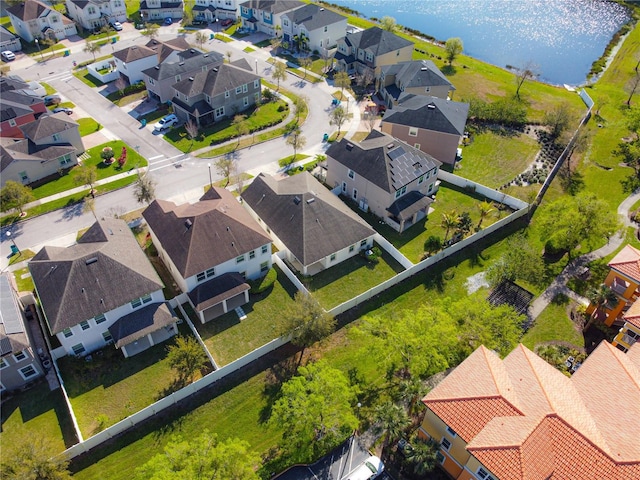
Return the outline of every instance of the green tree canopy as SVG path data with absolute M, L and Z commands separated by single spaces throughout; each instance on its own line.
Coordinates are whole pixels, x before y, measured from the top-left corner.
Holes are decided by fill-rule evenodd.
M 284 81 L 287 77 L 286 70 L 286 65 L 280 61 L 276 61 L 272 73 L 272 78 L 277 81 L 277 90 L 279 87 L 280 81 Z
M 7 180 L 4 187 L 0 191 L 0 210 L 4 212 L 14 209 L 17 209 L 22 214 L 24 205 L 34 200 L 31 188 L 13 180 Z
M 324 360 L 298 368 L 298 374 L 282 385 L 281 395 L 274 404 L 269 422 L 283 430 L 283 448 L 291 462 L 308 462 L 317 458 L 346 439 L 359 424 L 353 409 L 356 403 L 356 393 L 343 372 L 330 366 Z
M 139 203 L 143 203 L 150 204 L 155 198 L 155 189 L 156 183 L 148 172 L 146 172 L 139 175 L 134 185 L 134 196 Z
M 207 358 L 201 346 L 195 338 L 191 336 L 183 336 L 181 335 L 177 337 L 175 344 L 169 346 L 167 356 L 170 367 L 176 371 L 178 375 L 178 383 L 183 385 L 192 380 L 196 372 L 203 368 L 207 362 Z
M 386 30 L 390 32 L 394 32 L 396 30 L 397 26 L 396 19 L 390 16 L 384 16 L 380 21 L 380 25 L 383 30 Z
M 531 244 L 524 235 L 520 234 L 508 238 L 506 252 L 494 263 L 487 269 L 486 278 L 491 286 L 495 286 L 506 280 L 514 281 L 522 280 L 535 285 L 540 285 L 544 278 L 544 264 L 542 256 Z
M 68 464 L 63 455 L 58 455 L 51 446 L 44 440 L 36 435 L 25 439 L 19 446 L 3 445 L 2 457 L 0 461 L 0 478 L 5 479 L 28 480 L 71 480 L 72 476 L 67 469 Z
M 305 348 L 333 333 L 336 323 L 334 317 L 327 313 L 315 299 L 310 295 L 299 291 L 295 293 L 294 302 L 284 314 L 284 335 L 291 335 L 291 343 L 302 348 L 301 359 Z
M 446 40 L 445 45 L 445 54 L 450 66 L 458 55 L 462 54 L 463 49 L 463 43 L 461 39 L 457 37 L 453 37 L 455 38 L 450 38 Z
M 250 446 L 247 442 L 234 438 L 220 441 L 216 434 L 211 434 L 205 430 L 200 436 L 188 441 L 184 440 L 179 436 L 173 437 L 164 448 L 164 453 L 157 454 L 146 463 L 137 469 L 135 478 L 141 480 L 206 480 L 213 479 L 238 480 L 260 480 L 254 468 L 260 463 L 260 457 L 250 450 Z

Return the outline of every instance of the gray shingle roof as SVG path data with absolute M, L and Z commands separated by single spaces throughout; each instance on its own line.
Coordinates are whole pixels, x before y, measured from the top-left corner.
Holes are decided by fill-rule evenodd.
M 240 6 L 259 10 L 269 12 L 273 14 L 278 14 L 304 5 L 303 2 L 296 0 L 250 0 L 240 4 Z
M 67 143 L 63 144 L 47 145 L 40 146 L 27 139 L 2 138 L 0 141 L 0 170 L 3 171 L 13 160 L 30 161 L 40 163 L 57 159 L 63 155 L 72 153 L 76 151 L 76 148 Z
M 223 64 L 218 67 L 204 72 L 199 72 L 192 76 L 177 83 L 172 86 L 174 89 L 188 97 L 192 97 L 203 93 L 211 97 L 215 97 L 222 94 L 226 91 L 233 91 L 239 86 L 250 83 L 261 78 L 261 77 L 249 71 L 227 64 Z
M 411 219 L 415 213 L 422 209 L 427 207 L 432 203 L 432 199 L 418 191 L 413 190 L 404 195 L 387 208 L 387 211 L 404 221 Z
M 215 65 L 220 65 L 223 61 L 223 55 L 216 52 L 211 52 L 200 55 L 187 59 L 183 61 L 165 62 L 158 65 L 142 71 L 142 73 L 158 81 L 178 75 L 184 75 L 196 71 L 200 71 L 203 66 L 209 67 Z
M 108 329 L 114 341 L 116 347 L 120 348 L 164 327 L 174 324 L 178 320 L 175 316 L 173 310 L 167 302 L 162 303 L 154 303 L 136 310 L 129 314 L 122 317 L 112 324 Z
M 353 244 L 356 244 L 376 233 L 370 226 L 320 183 L 308 171 L 279 181 L 271 177 L 260 173 L 243 193 L 242 197 L 247 203 L 301 263 L 307 266 Z
M 29 84 L 25 82 L 20 78 L 15 76 L 11 76 L 9 77 L 0 77 L 0 92 L 4 93 L 9 90 L 20 90 L 29 88 Z
M 29 339 L 26 332 L 24 321 L 22 314 L 22 307 L 17 298 L 16 293 L 11 283 L 7 273 L 3 273 L 0 277 L 0 355 L 5 355 L 9 353 L 16 353 L 22 351 L 30 346 Z
M 73 120 L 64 112 L 60 112 L 55 114 L 48 114 L 42 115 L 36 120 L 27 124 L 20 126 L 20 128 L 26 138 L 36 141 L 70 129 L 77 129 L 80 125 Z
M 126 304 L 133 300 L 163 288 L 162 281 L 145 255 L 125 222 L 117 219 L 105 219 L 94 223 L 75 245 L 65 248 L 44 246 L 28 264 L 51 333 L 55 334 L 89 319 Z
M 403 62 L 393 65 L 383 66 L 380 71 L 386 75 L 395 75 L 396 79 L 395 84 L 409 88 L 446 85 L 451 89 L 456 90 L 451 83 L 432 61 L 428 60 L 421 60 L 419 61 Z
M 344 37 L 347 44 L 365 50 L 370 50 L 376 56 L 382 55 L 408 46 L 413 44 L 413 43 L 388 31 L 382 29 L 378 27 L 372 27 L 365 30 L 350 34 Z
M 302 25 L 310 32 L 323 27 L 346 20 L 346 17 L 333 11 L 314 4 L 308 4 L 294 10 L 286 14 L 293 24 Z
M 145 58 L 152 56 L 156 56 L 157 52 L 151 49 L 144 46 L 131 46 L 113 53 L 113 56 L 123 62 L 128 63 Z
M 470 104 L 442 99 L 436 97 L 419 95 L 417 96 L 407 96 L 405 100 L 392 109 L 386 111 L 382 121 L 434 131 L 459 135 L 463 136 Z
M 142 215 L 183 278 L 187 278 L 205 270 L 237 257 L 271 242 L 260 226 L 239 203 L 229 191 L 214 186 L 197 203 L 178 205 L 168 201 L 156 200 L 143 211 Z
M 363 141 L 358 144 L 345 139 L 333 144 L 325 154 L 387 192 L 392 193 L 431 170 L 440 166 L 441 162 L 429 155 L 403 142 L 383 133 L 373 130 Z
M 16 36 L 5 28 L 1 26 L 0 27 L 0 43 L 9 42 L 16 38 Z
M 188 295 L 196 309 L 199 312 L 207 309 L 239 294 L 240 293 L 250 289 L 250 287 L 239 273 L 235 272 L 229 272 L 197 285 Z
M 34 114 L 33 110 L 27 106 L 25 106 L 20 103 L 7 100 L 3 99 L 0 103 L 0 121 L 4 122 L 9 120 L 28 115 Z M 1 94 L 4 98 L 5 93 Z
M 28 21 L 37 19 L 45 12 L 52 9 L 41 2 L 34 0 L 25 0 L 25 1 L 12 6 L 6 9 L 8 13 L 13 15 L 23 21 Z

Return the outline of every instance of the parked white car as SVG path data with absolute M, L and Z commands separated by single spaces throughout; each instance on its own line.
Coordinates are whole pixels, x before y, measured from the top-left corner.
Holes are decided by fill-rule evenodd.
M 117 31 L 122 31 L 123 29 L 122 24 L 118 21 L 116 21 L 111 23 L 112 28 Z
M 12 51 L 7 50 L 1 52 L 0 55 L 4 61 L 11 61 L 15 60 L 16 56 L 15 55 Z
M 178 119 L 175 114 L 171 114 L 164 117 L 159 121 L 155 124 L 153 130 L 156 132 L 160 132 L 169 128 L 173 126 L 178 123 Z
M 368 480 L 373 479 L 379 476 L 384 470 L 384 465 L 382 461 L 377 456 L 371 456 L 361 464 L 355 469 L 347 475 L 346 480 Z

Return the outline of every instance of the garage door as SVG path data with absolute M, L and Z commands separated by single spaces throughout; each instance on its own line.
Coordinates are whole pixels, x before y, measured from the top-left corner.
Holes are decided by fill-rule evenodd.
M 227 300 L 227 306 L 228 310 L 231 310 L 236 308 L 245 304 L 245 296 L 244 292 L 241 293 Z
M 224 310 L 222 302 L 207 309 L 203 312 L 204 316 L 205 322 L 207 322 L 211 320 L 224 314 Z

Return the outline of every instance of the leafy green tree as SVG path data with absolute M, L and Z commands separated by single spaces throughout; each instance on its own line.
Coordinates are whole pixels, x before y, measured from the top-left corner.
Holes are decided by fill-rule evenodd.
M 338 106 L 332 110 L 330 114 L 330 125 L 336 125 L 338 129 L 338 135 L 340 134 L 340 130 L 345 121 L 349 120 L 353 116 L 351 113 L 347 113 L 342 106 Z
M 275 55 L 277 55 L 282 45 L 283 41 L 282 37 L 277 36 L 272 38 L 271 37 L 270 42 L 271 46 L 274 51 Z M 276 26 L 279 27 L 279 26 L 280 25 Z
M 544 116 L 543 122 L 550 128 L 550 134 L 553 139 L 557 139 L 568 128 L 571 118 L 570 107 L 568 103 L 564 102 L 547 111 Z
M 353 409 L 356 402 L 356 392 L 343 372 L 329 366 L 325 359 L 298 368 L 298 374 L 282 385 L 281 394 L 273 406 L 269 423 L 283 430 L 282 447 L 291 462 L 309 462 L 337 445 L 349 436 L 358 427 L 358 420 Z
M 284 81 L 287 77 L 286 70 L 286 65 L 282 62 L 276 60 L 273 70 L 272 74 L 272 78 L 277 81 L 277 90 L 279 90 L 280 81 Z
M 301 348 L 300 359 L 300 363 L 302 361 L 304 350 L 308 347 L 328 336 L 335 330 L 336 322 L 334 318 L 324 310 L 321 306 L 311 295 L 299 291 L 295 294 L 293 304 L 283 313 L 284 319 L 284 324 L 283 335 L 291 335 L 291 343 Z
M 300 128 L 295 128 L 286 139 L 286 143 L 292 147 L 294 151 L 293 162 L 297 155 L 297 151 L 303 148 L 306 144 L 306 138 L 302 134 Z
M 450 38 L 446 40 L 445 45 L 445 55 L 450 66 L 458 55 L 462 54 L 463 49 L 463 43 L 461 39 L 457 37 L 453 37 L 455 38 Z
M 201 31 L 197 31 L 195 35 L 195 39 L 196 45 L 197 43 L 201 49 L 203 45 L 207 40 L 207 37 L 205 33 Z
M 85 185 L 89 186 L 91 195 L 94 195 L 94 190 L 93 185 L 97 180 L 98 175 L 97 172 L 97 167 L 94 165 L 82 165 L 74 169 L 72 174 L 74 179 L 75 183 L 79 185 Z
M 10 445 L 3 445 L 3 453 L 0 462 L 0 478 L 5 479 L 28 480 L 71 480 L 72 476 L 68 470 L 68 462 L 63 455 L 59 455 L 49 443 L 41 437 L 36 435 L 23 441 L 18 446 Z
M 443 243 L 441 237 L 434 235 L 430 235 L 427 239 L 424 244 L 424 249 L 426 253 L 430 256 L 442 249 Z
M 380 27 L 384 30 L 391 32 L 395 31 L 397 27 L 396 19 L 390 16 L 384 16 L 380 21 Z
M 458 223 L 458 215 L 456 211 L 452 210 L 453 211 L 443 213 L 442 215 L 441 226 L 446 229 L 445 233 L 444 242 L 447 241 L 450 230 L 456 227 Z
M 230 438 L 224 441 L 220 441 L 216 434 L 210 434 L 206 429 L 201 435 L 188 441 L 179 436 L 172 437 L 164 448 L 164 452 L 154 456 L 146 463 L 137 469 L 135 478 L 141 480 L 205 480 L 214 479 L 237 480 L 259 480 L 259 476 L 255 470 L 260 463 L 260 456 L 251 451 L 248 442 L 234 438 Z
M 296 118 L 296 122 L 299 122 L 300 115 L 304 112 L 307 107 L 308 97 L 301 95 L 296 95 L 292 100 L 294 111 Z
M 600 284 L 599 286 L 590 290 L 587 295 L 591 303 L 594 307 L 589 319 L 583 329 L 585 332 L 590 327 L 604 307 L 609 304 L 615 304 L 618 302 L 618 298 L 615 292 L 609 288 L 606 284 Z
M 236 157 L 227 154 L 218 158 L 214 165 L 218 173 L 226 179 L 225 187 L 228 186 L 232 174 L 236 169 L 236 165 L 237 161 Z
M 411 424 L 410 420 L 405 410 L 399 405 L 390 401 L 386 401 L 385 403 L 377 405 L 374 411 L 374 424 L 373 429 L 374 433 L 383 435 L 382 447 L 383 457 L 390 444 L 398 440 L 403 436 L 405 431 Z
M 337 87 L 341 89 L 341 93 L 342 95 L 345 87 L 349 87 L 351 84 L 351 80 L 349 77 L 348 73 L 344 71 L 340 71 L 334 75 L 334 83 L 335 87 Z
M 0 191 L 0 209 L 4 212 L 15 209 L 19 210 L 19 215 L 23 215 L 23 207 L 28 203 L 34 200 L 31 188 L 18 182 L 11 180 L 7 180 L 4 187 Z
M 201 346 L 195 338 L 190 336 L 188 337 L 179 335 L 174 343 L 167 348 L 168 353 L 167 357 L 170 367 L 175 370 L 178 375 L 178 384 L 185 385 L 194 379 L 195 373 L 204 368 L 208 360 Z
M 249 133 L 249 127 L 246 121 L 247 118 L 246 115 L 235 115 L 233 120 L 232 125 L 235 130 L 238 141 L 237 145 L 239 145 L 241 137 Z
M 420 404 L 419 400 L 426 394 L 428 389 L 424 386 L 420 378 L 414 377 L 402 379 L 399 383 L 399 397 L 408 404 L 407 412 L 410 417 L 417 413 L 417 408 Z
M 101 45 L 97 42 L 86 41 L 83 50 L 86 53 L 90 53 L 94 56 L 93 57 L 94 62 L 96 58 L 96 53 L 98 53 L 101 49 Z
M 138 203 L 143 203 L 150 204 L 155 198 L 155 192 L 156 182 L 148 172 L 140 173 L 134 185 L 133 189 L 133 193 Z
M 468 212 L 464 212 L 458 217 L 456 227 L 456 232 L 464 236 L 468 234 L 471 230 L 473 226 L 473 223 L 469 213 Z
M 437 464 L 437 454 L 440 448 L 440 444 L 430 439 L 426 441 L 416 436 L 411 441 L 412 449 L 406 452 L 407 461 L 411 464 L 413 472 L 418 476 L 423 477 L 428 473 L 434 470 Z
M 491 202 L 485 200 L 477 205 L 478 210 L 480 217 L 477 227 L 478 231 L 481 227 L 482 223 L 487 216 L 495 210 Z
M 514 281 L 522 280 L 535 285 L 540 285 L 544 280 L 544 262 L 542 257 L 538 251 L 534 248 L 524 235 L 520 234 L 508 238 L 506 252 L 486 270 L 486 278 L 491 286 L 495 286 L 506 280 Z

